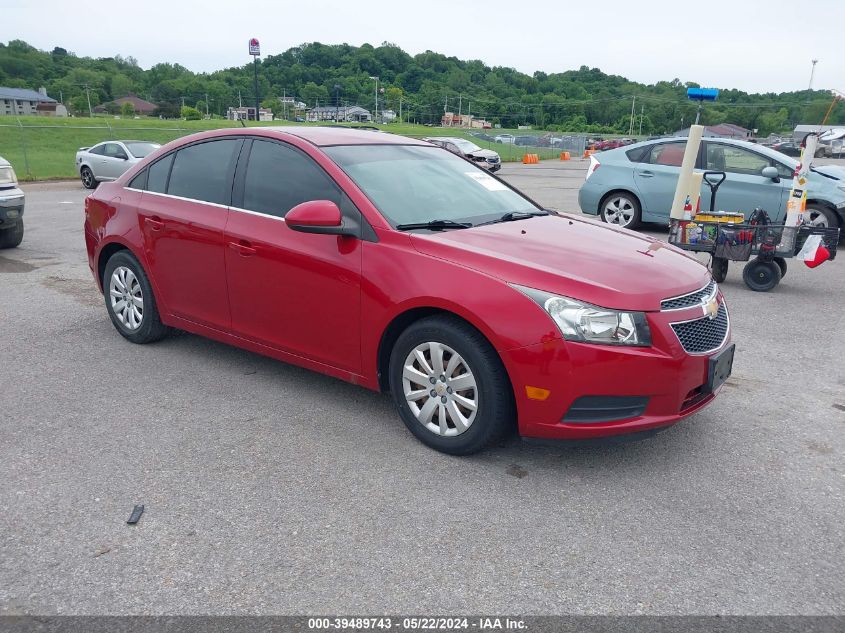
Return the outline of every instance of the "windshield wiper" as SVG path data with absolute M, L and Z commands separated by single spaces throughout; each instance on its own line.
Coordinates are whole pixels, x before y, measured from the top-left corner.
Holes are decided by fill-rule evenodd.
M 397 230 L 429 229 L 432 230 L 457 229 L 469 228 L 473 226 L 471 223 L 461 222 L 457 222 L 445 219 L 436 219 L 424 222 L 400 224 L 396 226 Z
M 544 216 L 550 214 L 546 211 L 534 211 L 530 212 L 522 211 L 512 211 L 504 214 L 498 218 L 475 225 L 476 226 L 483 226 L 498 223 L 514 221 L 526 219 L 537 216 Z

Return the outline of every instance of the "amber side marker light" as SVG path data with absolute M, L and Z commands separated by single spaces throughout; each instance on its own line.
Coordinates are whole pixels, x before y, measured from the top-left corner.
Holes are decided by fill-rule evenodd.
M 550 391 L 542 388 L 530 386 L 525 386 L 526 394 L 529 399 L 543 401 L 547 399 L 550 395 Z

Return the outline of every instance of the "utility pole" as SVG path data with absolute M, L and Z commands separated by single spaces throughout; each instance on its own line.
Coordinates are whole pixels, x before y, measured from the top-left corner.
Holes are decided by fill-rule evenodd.
M 641 110 L 639 128 L 639 136 L 643 135 L 642 134 L 643 119 L 644 113 L 644 105 L 641 105 Z
M 819 60 L 817 59 L 812 59 L 812 66 L 809 84 L 808 90 L 812 90 L 813 83 L 816 64 L 817 64 Z
M 210 119 L 209 111 L 209 107 L 208 94 L 206 91 L 205 95 L 206 115 L 206 119 Z
M 368 78 L 375 80 L 375 93 L 374 91 L 375 102 L 374 117 L 373 122 L 375 123 L 378 117 L 378 86 L 379 76 L 371 76 Z
M 239 104 L 239 108 L 242 108 L 242 101 L 241 92 L 242 91 L 238 90 L 238 96 Z
M 93 117 L 93 113 L 90 99 L 90 95 L 89 88 L 87 84 L 85 84 L 84 87 L 86 94 L 89 112 L 89 117 Z
M 286 121 L 287 119 L 287 112 L 286 103 L 287 105 L 286 96 L 286 89 L 283 89 L 283 117 Z
M 445 97 L 444 106 L 444 119 L 447 112 L 448 104 L 448 96 Z M 450 122 L 450 127 L 451 125 L 451 120 Z
M 399 113 L 399 117 L 400 125 L 403 121 L 402 120 L 402 103 L 403 97 L 401 93 L 400 96 Z
M 462 124 L 462 117 L 461 119 L 462 113 L 462 94 L 459 93 L 459 119 L 461 122 Z
M 629 130 L 629 135 L 633 135 L 635 110 L 635 104 L 636 96 L 633 96 L 632 101 L 632 106 L 630 123 Z

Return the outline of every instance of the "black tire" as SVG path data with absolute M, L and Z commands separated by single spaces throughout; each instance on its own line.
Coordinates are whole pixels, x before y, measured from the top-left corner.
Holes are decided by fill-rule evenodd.
M 743 274 L 743 280 L 750 289 L 757 292 L 768 292 L 779 284 L 781 277 L 781 270 L 779 265 L 773 261 L 762 261 L 758 259 L 753 259 L 744 267 Z
M 637 197 L 628 192 L 616 191 L 605 196 L 601 201 L 599 206 L 600 218 L 606 223 L 628 229 L 637 229 L 641 224 L 641 206 Z M 611 203 L 620 208 L 630 208 L 632 215 L 630 220 L 625 224 L 609 220 L 606 214 L 607 208 Z
M 0 230 L 0 249 L 16 248 L 22 242 L 24 235 L 24 226 L 23 219 L 19 219 L 15 226 L 13 227 Z
M 80 176 L 83 186 L 87 189 L 96 189 L 99 184 L 90 168 L 87 166 L 83 166 L 80 171 Z
M 832 228 L 836 228 L 840 225 L 838 216 L 835 211 L 826 206 L 817 204 L 807 204 L 805 210 L 805 217 L 811 220 L 819 215 L 823 215 L 827 227 Z
M 722 283 L 726 279 L 729 267 L 729 260 L 721 257 L 713 257 L 711 264 L 711 274 L 714 280 L 718 283 Z
M 445 315 L 424 318 L 412 324 L 400 335 L 392 349 L 389 367 L 389 385 L 394 402 L 405 425 L 421 442 L 438 451 L 453 455 L 468 455 L 479 451 L 503 436 L 515 426 L 516 417 L 511 385 L 504 367 L 496 351 L 485 337 L 472 326 L 455 317 Z M 412 412 L 404 393 L 403 374 L 406 359 L 416 347 L 428 342 L 439 343 L 449 347 L 460 356 L 475 379 L 477 390 L 472 395 L 478 404 L 474 419 L 465 431 L 457 435 L 443 436 L 427 428 Z
M 785 276 L 788 268 L 786 260 L 782 257 L 774 257 L 773 261 L 777 264 L 780 269 L 781 275 L 782 280 Z
M 152 288 L 143 268 L 133 254 L 127 250 L 122 250 L 111 256 L 105 267 L 103 278 L 103 291 L 107 311 L 114 326 L 123 337 L 132 342 L 138 344 L 150 343 L 163 339 L 168 333 L 170 329 L 161 322 Z M 130 270 L 139 283 L 143 306 L 139 325 L 133 328 L 124 323 L 122 319 L 118 316 L 112 304 L 110 286 L 112 276 L 119 266 Z

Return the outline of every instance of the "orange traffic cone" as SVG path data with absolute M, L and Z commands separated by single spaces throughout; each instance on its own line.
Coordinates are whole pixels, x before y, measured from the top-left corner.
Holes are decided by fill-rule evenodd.
M 564 161 L 569 160 L 570 160 L 570 152 L 566 151 L 564 151 L 560 153 L 560 160 Z

